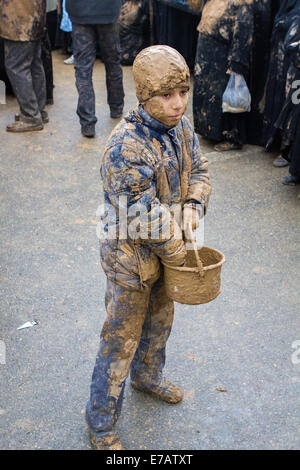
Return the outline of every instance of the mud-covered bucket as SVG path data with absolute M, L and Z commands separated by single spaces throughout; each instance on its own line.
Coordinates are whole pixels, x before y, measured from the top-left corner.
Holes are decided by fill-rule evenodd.
M 185 265 L 182 267 L 168 265 L 164 263 L 164 281 L 166 292 L 169 298 L 179 303 L 193 305 L 201 304 L 209 302 L 216 298 L 220 294 L 221 280 L 221 268 L 225 261 L 225 257 L 223 253 L 215 249 L 203 246 L 200 250 L 188 250 Z

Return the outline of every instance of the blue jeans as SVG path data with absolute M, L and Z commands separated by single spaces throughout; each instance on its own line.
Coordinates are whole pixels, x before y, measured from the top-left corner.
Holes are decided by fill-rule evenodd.
M 76 84 L 79 96 L 77 110 L 81 125 L 92 124 L 98 122 L 95 113 L 95 95 L 92 80 L 93 67 L 96 58 L 97 42 L 99 46 L 101 58 L 104 62 L 106 74 L 107 101 L 111 110 L 122 110 L 124 105 L 123 75 L 120 60 L 120 42 L 118 25 L 115 23 L 111 24 L 87 25 L 77 24 L 73 24 L 73 31 L 72 35 L 74 51 L 75 68 Z

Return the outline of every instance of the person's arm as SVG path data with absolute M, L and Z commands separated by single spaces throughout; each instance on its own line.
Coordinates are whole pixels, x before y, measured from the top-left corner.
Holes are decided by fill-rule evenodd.
M 186 253 L 181 230 L 167 207 L 161 204 L 156 195 L 155 173 L 153 168 L 149 165 L 145 151 L 135 147 L 118 145 L 106 151 L 101 169 L 101 173 L 105 190 L 108 194 L 111 202 L 118 214 L 120 202 L 126 205 L 128 216 L 127 222 L 128 228 L 128 238 L 132 237 L 130 227 L 139 227 L 139 233 L 134 232 L 134 242 L 148 245 L 156 255 L 169 264 L 176 265 L 183 265 Z

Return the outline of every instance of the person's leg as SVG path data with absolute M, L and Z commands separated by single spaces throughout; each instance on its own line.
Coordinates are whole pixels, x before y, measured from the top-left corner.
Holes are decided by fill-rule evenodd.
M 47 114 L 44 109 L 46 104 L 47 94 L 45 73 L 41 56 L 41 41 L 36 41 L 35 46 L 33 52 L 33 60 L 31 65 L 31 69 L 33 88 L 37 99 L 39 110 L 43 118 Z
M 283 157 L 289 162 L 289 175 L 282 178 L 281 182 L 286 185 L 293 186 L 300 184 L 300 138 L 297 136 L 295 140 L 291 144 L 291 145 L 284 149 L 282 152 Z M 299 126 L 300 128 L 300 123 Z
M 180 388 L 171 384 L 168 380 L 164 378 L 162 373 L 165 364 L 166 344 L 170 334 L 174 315 L 174 303 L 167 296 L 165 290 L 162 275 L 152 287 L 148 312 L 147 316 L 144 323 L 140 342 L 131 365 L 131 383 L 133 387 L 151 394 L 161 399 L 170 403 L 177 403 L 183 398 L 183 394 Z
M 121 116 L 123 110 L 124 102 L 123 75 L 121 63 L 120 41 L 118 24 L 116 23 L 111 24 L 97 25 L 97 29 L 99 45 L 101 57 L 105 65 L 106 73 L 107 101 L 111 111 L 111 117 L 116 118 Z
M 77 112 L 82 127 L 89 125 L 95 126 L 97 119 L 95 115 L 95 97 L 92 79 L 93 68 L 96 56 L 96 35 L 94 25 L 89 25 L 73 24 L 73 31 L 72 36 L 73 40 L 75 67 L 76 85 L 79 97 L 78 100 Z
M 223 113 L 223 134 L 224 141 L 220 143 L 215 146 L 215 150 L 222 152 L 223 151 L 227 151 L 241 149 L 246 142 L 246 117 L 245 113 L 236 113 L 238 114 L 230 113 Z
M 32 63 L 34 58 L 36 47 L 36 42 L 21 42 L 5 40 L 5 64 L 8 76 L 12 85 L 20 107 L 22 121 L 35 125 L 41 125 L 42 123 L 38 100 L 34 89 L 32 73 Z
M 41 46 L 42 50 L 41 57 L 45 73 L 46 85 L 46 104 L 54 104 L 53 95 L 54 84 L 53 81 L 53 73 L 52 52 L 52 48 L 48 32 L 47 32 L 43 39 Z
M 129 372 L 131 363 L 139 343 L 149 301 L 150 288 L 140 291 L 131 291 L 108 280 L 107 282 L 106 301 L 107 316 L 101 332 L 100 345 L 92 377 L 90 396 L 86 409 L 86 419 L 90 429 L 94 435 L 99 437 L 112 430 L 117 420 L 121 410 L 124 387 L 126 378 Z

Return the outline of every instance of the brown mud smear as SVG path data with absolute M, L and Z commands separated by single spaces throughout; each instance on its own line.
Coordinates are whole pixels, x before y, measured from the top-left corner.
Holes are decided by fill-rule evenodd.
M 202 15 L 200 23 L 198 27 L 198 31 L 204 34 L 211 34 L 214 28 L 219 22 L 221 18 L 225 15 L 231 6 L 244 6 L 248 4 L 252 4 L 254 0 L 209 0 L 204 7 L 202 11 Z
M 210 0 L 204 7 L 202 13 L 202 17 L 199 25 L 198 30 L 202 33 L 210 34 L 212 31 L 214 26 L 218 23 L 220 19 L 224 14 L 229 4 L 229 0 Z

